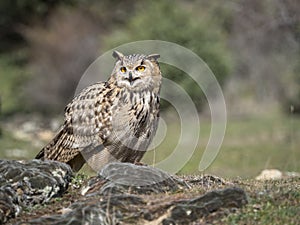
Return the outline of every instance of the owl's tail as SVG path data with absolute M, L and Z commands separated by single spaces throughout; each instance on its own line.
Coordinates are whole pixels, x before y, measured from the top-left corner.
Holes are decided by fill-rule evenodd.
M 44 150 L 45 152 L 44 148 L 35 156 L 35 159 L 39 159 L 44 160 L 44 155 L 45 157 Z
M 76 148 L 72 148 L 72 144 L 70 143 L 72 139 L 72 135 L 64 126 L 51 141 L 43 148 L 41 150 L 36 156 L 35 159 L 48 160 L 53 160 L 63 162 L 69 164 L 73 170 L 75 172 L 79 171 L 84 164 L 86 162 L 80 152 L 80 150 Z
M 60 160 L 56 158 L 59 158 L 59 153 L 61 152 L 60 147 L 58 144 L 59 140 L 61 140 L 64 138 L 65 134 L 64 128 L 62 128 L 50 142 L 43 148 L 41 150 L 36 156 L 35 159 L 48 160 L 55 160 L 60 161 Z

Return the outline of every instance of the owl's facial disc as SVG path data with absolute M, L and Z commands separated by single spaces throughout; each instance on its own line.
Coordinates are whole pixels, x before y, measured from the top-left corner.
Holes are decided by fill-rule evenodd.
M 136 86 L 140 81 L 141 80 L 141 76 L 143 76 L 143 72 L 146 70 L 146 66 L 142 65 L 140 65 L 135 67 L 131 66 L 127 66 L 129 67 L 122 66 L 120 69 L 121 76 L 121 80 L 120 84 L 122 84 L 129 87 L 129 86 L 132 87 Z
M 132 91 L 136 91 L 151 90 L 158 87 L 160 84 L 161 73 L 160 72 L 157 61 L 158 55 L 148 55 L 148 56 L 140 54 L 134 54 L 126 56 L 114 53 L 114 57 L 117 59 L 114 70 L 113 69 L 112 80 L 121 88 L 126 88 Z

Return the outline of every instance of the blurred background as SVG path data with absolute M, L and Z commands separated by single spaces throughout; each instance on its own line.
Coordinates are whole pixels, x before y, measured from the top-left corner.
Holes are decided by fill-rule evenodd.
M 206 172 L 226 177 L 255 177 L 262 169 L 275 168 L 284 171 L 300 171 L 300 6 L 300 2 L 296 0 L 200 0 L 167 0 L 163 1 L 111 0 L 0 0 L 0 100 L 1 114 L 0 137 L 0 158 L 17 159 L 31 159 L 53 136 L 63 120 L 63 111 L 66 104 L 73 98 L 77 83 L 88 66 L 101 54 L 121 44 L 137 40 L 154 39 L 174 42 L 195 52 L 207 63 L 220 83 L 226 100 L 228 119 L 226 134 L 219 155 Z M 163 76 L 175 81 L 186 90 L 195 102 L 201 121 L 201 140 L 192 158 L 180 172 L 185 173 L 199 173 L 198 166 L 209 136 L 210 128 L 209 109 L 205 98 L 196 83 L 181 71 L 166 65 L 162 65 Z M 162 102 L 162 109 L 165 120 L 169 120 L 167 135 L 161 145 L 146 155 L 143 161 L 150 164 L 168 156 L 176 145 L 180 132 L 180 124 L 171 124 L 176 114 L 168 102 Z

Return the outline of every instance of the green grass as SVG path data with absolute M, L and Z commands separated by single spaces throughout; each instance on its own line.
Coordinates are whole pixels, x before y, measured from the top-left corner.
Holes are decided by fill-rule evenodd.
M 291 117 L 281 115 L 277 115 L 273 117 L 263 118 L 258 118 L 232 119 L 228 120 L 225 138 L 218 155 L 209 168 L 203 172 L 219 175 L 225 177 L 234 177 L 238 176 L 246 178 L 256 177 L 262 169 L 275 168 L 285 171 L 296 171 L 300 172 L 300 152 L 297 148 L 300 144 L 300 118 L 295 116 Z M 168 135 L 162 144 L 153 151 L 151 151 L 145 156 L 144 161 L 150 164 L 161 161 L 170 155 L 178 141 L 178 134 L 181 128 L 177 125 L 171 124 L 168 128 Z M 192 157 L 182 169 L 180 173 L 199 173 L 198 166 L 208 140 L 210 129 L 210 123 L 207 121 L 201 121 L 200 143 L 195 150 Z M 191 128 L 191 132 L 195 132 L 195 128 Z
M 280 115 L 272 117 L 264 118 L 232 119 L 228 121 L 225 138 L 218 155 L 211 165 L 204 173 L 208 173 L 230 178 L 235 177 L 252 178 L 258 175 L 263 169 L 270 168 L 275 168 L 284 171 L 293 171 L 300 172 L 300 152 L 297 146 L 300 146 L 300 117 L 295 117 Z M 30 159 L 34 156 L 42 146 L 34 146 L 32 141 L 19 140 L 9 131 L 3 130 L 0 139 L 0 158 Z M 173 119 L 168 125 L 167 134 L 162 143 L 153 150 L 149 151 L 144 157 L 143 162 L 151 165 L 169 157 L 172 153 L 178 142 L 180 135 L 180 126 L 175 123 Z M 201 173 L 198 169 L 199 163 L 208 140 L 210 129 L 210 122 L 202 119 L 201 124 L 200 141 L 191 158 L 180 171 L 181 174 L 197 173 Z M 20 149 L 26 153 L 19 156 L 15 154 L 11 154 L 11 149 Z M 192 148 L 188 143 L 182 151 L 184 156 L 186 149 Z M 196 128 L 190 127 L 190 133 L 195 132 Z M 86 168 L 83 172 L 90 172 Z
M 233 214 L 231 214 L 227 217 L 223 219 L 221 224 L 261 224 L 265 225 L 272 224 L 276 225 L 287 224 L 299 224 L 300 208 L 300 199 L 299 178 L 290 178 L 292 179 L 287 179 L 272 181 L 252 181 L 254 180 L 240 181 L 239 183 L 245 190 L 248 195 L 249 203 L 245 207 Z

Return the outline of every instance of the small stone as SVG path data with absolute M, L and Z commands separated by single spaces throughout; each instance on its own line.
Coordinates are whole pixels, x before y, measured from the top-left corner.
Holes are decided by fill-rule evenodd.
M 283 177 L 283 173 L 280 171 L 276 169 L 268 169 L 264 170 L 254 179 L 259 180 L 270 180 L 281 179 Z
M 176 225 L 175 221 L 169 218 L 166 218 L 168 219 L 164 219 L 162 222 L 162 225 Z

